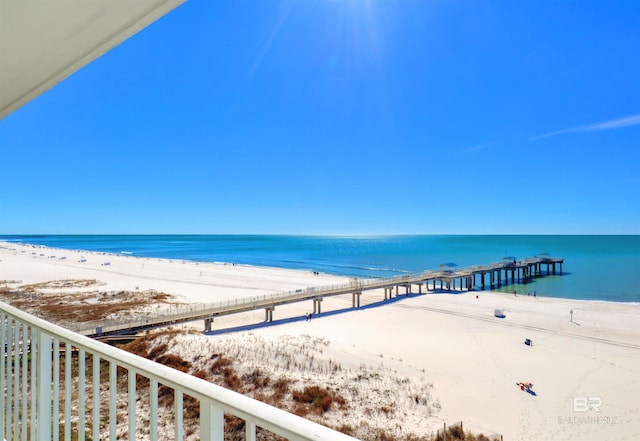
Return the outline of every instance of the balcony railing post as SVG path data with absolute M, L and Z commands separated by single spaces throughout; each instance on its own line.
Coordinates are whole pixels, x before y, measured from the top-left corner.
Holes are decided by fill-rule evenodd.
M 134 369 L 129 369 L 128 372 L 128 439 L 131 441 L 136 441 L 136 392 L 136 373 Z
M 13 353 L 14 369 L 13 381 L 14 379 L 13 411 L 13 440 L 19 440 L 19 426 L 20 410 L 19 406 L 20 398 L 20 377 L 21 373 L 20 368 L 20 364 L 21 336 L 20 331 L 22 327 L 22 323 L 15 321 L 15 328 L 14 351 Z
M 60 342 L 58 338 L 54 338 L 53 342 L 53 385 L 52 389 L 53 395 L 53 419 L 52 426 L 57 428 L 60 424 Z M 53 430 L 52 437 L 53 441 L 59 441 L 59 430 Z
M 5 395 L 4 391 L 6 391 L 5 372 L 5 360 L 8 359 L 8 349 L 6 339 L 6 321 L 7 317 L 4 313 L 0 313 L 0 346 L 6 355 L 0 361 L 0 409 L 5 409 Z M 6 439 L 5 428 L 5 422 L 4 417 L 0 414 L 0 438 Z
M 64 437 L 65 441 L 71 441 L 71 414 L 72 384 L 72 346 L 70 341 L 65 341 L 65 401 L 64 422 L 65 420 Z
M 109 364 L 109 441 L 116 441 L 117 439 L 117 368 L 117 364 L 112 361 Z
M 158 392 L 159 386 L 158 382 L 154 377 L 150 381 L 149 393 L 150 403 L 150 441 L 158 441 L 158 417 L 159 413 L 158 404 Z
M 13 407 L 11 403 L 12 397 L 12 387 L 13 365 L 15 346 L 13 335 L 14 320 L 8 317 L 7 324 L 7 330 L 8 334 L 7 341 L 7 355 L 6 359 L 7 363 L 6 374 L 7 378 L 6 387 L 6 395 L 5 410 L 6 414 L 5 425 L 6 439 L 11 439 L 12 415 L 12 409 Z
M 86 403 L 86 350 L 81 347 L 78 352 L 78 403 Z M 86 416 L 85 410 L 85 405 L 78 405 L 78 426 L 77 431 L 78 441 L 84 441 L 86 436 L 85 432 L 86 422 L 85 416 Z
M 27 426 L 26 421 L 29 415 L 28 408 L 28 391 L 29 379 L 28 375 L 29 353 L 29 328 L 27 324 L 23 323 L 22 355 L 22 394 L 22 417 L 23 421 L 22 428 L 22 439 L 27 440 Z M 32 403 L 31 424 L 35 424 L 35 416 L 33 410 L 33 405 Z M 35 331 L 32 329 L 32 339 Z
M 174 427 L 175 427 L 174 438 L 176 440 L 183 440 L 183 414 L 184 410 L 183 405 L 183 395 L 182 391 L 178 390 L 174 390 L 174 412 L 175 416 Z
M 256 441 L 256 426 L 253 422 L 247 421 L 246 422 L 246 432 L 245 437 L 246 441 Z
M 38 366 L 37 379 L 38 383 L 37 398 L 37 437 L 41 440 L 50 440 L 52 437 L 52 403 L 51 399 L 52 383 L 52 337 L 41 330 L 36 331 L 37 339 L 37 346 Z
M 224 415 L 223 410 L 206 401 L 202 400 L 200 403 L 200 425 L 201 429 L 200 438 L 203 441 L 224 441 Z
M 94 352 L 92 360 L 93 366 L 92 383 L 93 387 L 92 390 L 93 412 L 92 422 L 93 440 L 100 440 L 100 385 L 101 380 L 100 375 L 100 356 Z

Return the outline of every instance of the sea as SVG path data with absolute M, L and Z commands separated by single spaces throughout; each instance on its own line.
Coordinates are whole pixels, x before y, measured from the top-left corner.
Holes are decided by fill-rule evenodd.
M 404 235 L 382 236 L 307 236 L 275 235 L 13 235 L 0 237 L 1 241 L 31 244 L 64 249 L 94 251 L 145 257 L 210 262 L 220 262 L 323 272 L 336 275 L 369 278 L 389 277 L 435 269 L 443 265 L 455 268 L 544 255 L 564 258 L 563 273 L 535 279 L 529 283 L 501 287 L 506 292 L 535 293 L 539 296 L 615 302 L 640 302 L 640 235 Z

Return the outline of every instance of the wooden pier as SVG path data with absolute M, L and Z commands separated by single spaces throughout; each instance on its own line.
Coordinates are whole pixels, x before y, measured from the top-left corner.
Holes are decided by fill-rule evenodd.
M 423 293 L 423 287 L 427 291 L 466 291 L 494 289 L 511 284 L 526 283 L 537 277 L 562 274 L 563 258 L 532 257 L 521 260 L 505 260 L 495 263 L 464 268 L 441 267 L 435 270 L 429 270 L 418 274 L 378 279 L 368 279 L 352 278 L 349 283 L 319 287 L 313 287 L 258 297 L 243 298 L 209 304 L 197 304 L 171 309 L 165 314 L 120 321 L 102 321 L 82 324 L 82 329 L 73 329 L 81 334 L 93 337 L 134 333 L 144 330 L 204 319 L 205 331 L 210 331 L 215 317 L 261 309 L 265 310 L 265 321 L 272 321 L 277 306 L 311 300 L 313 304 L 313 314 L 321 313 L 322 300 L 326 297 L 351 294 L 353 308 L 360 308 L 360 298 L 364 291 L 384 289 L 384 300 L 403 294 L 408 295 L 416 285 L 419 293 Z M 403 287 L 404 293 L 400 292 Z

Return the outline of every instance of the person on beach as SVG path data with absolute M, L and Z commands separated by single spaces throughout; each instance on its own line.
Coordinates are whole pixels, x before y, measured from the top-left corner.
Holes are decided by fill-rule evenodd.
M 518 382 L 517 385 L 522 391 L 530 391 L 533 384 L 528 382 Z

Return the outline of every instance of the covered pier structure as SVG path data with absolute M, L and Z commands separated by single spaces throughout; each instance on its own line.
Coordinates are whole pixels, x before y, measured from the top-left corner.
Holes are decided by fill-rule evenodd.
M 499 288 L 504 285 L 526 283 L 532 279 L 546 275 L 562 275 L 563 258 L 537 257 L 532 257 L 521 260 L 511 260 L 485 265 L 469 267 L 458 270 L 448 269 L 441 269 L 438 274 L 426 278 L 419 283 L 426 284 L 427 290 L 473 290 L 478 288 L 482 290 Z
M 349 282 L 343 284 L 302 289 L 256 297 L 242 298 L 208 304 L 197 304 L 180 307 L 173 307 L 169 312 L 133 320 L 102 321 L 83 324 L 83 328 L 74 330 L 86 336 L 97 337 L 131 333 L 154 328 L 199 320 L 204 320 L 204 330 L 209 332 L 216 317 L 260 309 L 264 309 L 266 322 L 272 321 L 277 306 L 311 300 L 313 304 L 313 314 L 320 314 L 322 310 L 322 302 L 325 297 L 351 294 L 353 308 L 360 308 L 362 292 L 383 289 L 385 300 L 404 294 L 408 296 L 416 285 L 419 293 L 426 291 L 466 291 L 494 289 L 511 284 L 526 283 L 535 278 L 550 275 L 562 275 L 563 258 L 541 257 L 531 257 L 521 260 L 505 260 L 495 263 L 464 268 L 441 267 L 435 270 L 428 270 L 421 273 L 390 278 L 370 279 L 351 278 Z

